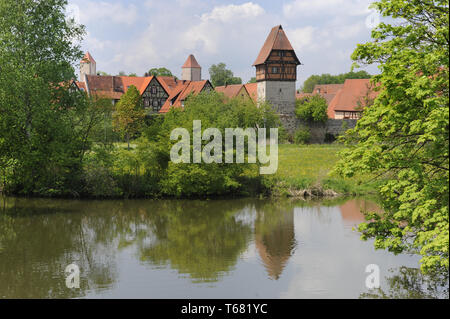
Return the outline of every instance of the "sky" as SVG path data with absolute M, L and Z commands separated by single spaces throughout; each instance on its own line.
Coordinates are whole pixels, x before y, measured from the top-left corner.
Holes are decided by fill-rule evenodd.
M 166 67 L 176 76 L 181 77 L 181 67 L 189 54 L 193 54 L 202 67 L 202 79 L 209 79 L 208 69 L 211 65 L 222 62 L 246 83 L 251 77 L 255 76 L 255 70 L 252 66 L 272 27 L 281 24 L 302 64 L 298 69 L 297 88 L 311 75 L 324 73 L 337 74 L 350 71 L 352 62 L 350 57 L 357 44 L 370 41 L 371 30 L 381 18 L 369 6 L 373 0 L 292 0 L 276 1 L 262 0 L 242 1 L 202 0 L 69 0 L 67 15 L 74 17 L 76 21 L 86 26 L 87 33 L 82 43 L 82 49 L 91 53 L 97 63 L 97 70 L 113 74 L 123 71 L 141 76 L 150 69 L 156 67 Z M 377 66 L 368 66 L 363 69 L 373 74 L 378 72 Z

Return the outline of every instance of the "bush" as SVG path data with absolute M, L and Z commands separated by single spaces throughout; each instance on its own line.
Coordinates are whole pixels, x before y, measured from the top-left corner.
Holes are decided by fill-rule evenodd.
M 215 164 L 175 164 L 170 161 L 169 153 L 176 141 L 170 141 L 170 132 L 176 128 L 184 128 L 188 130 L 192 139 L 192 130 L 193 120 L 202 120 L 202 130 L 209 128 L 218 128 L 224 138 L 226 128 L 238 128 L 279 127 L 279 119 L 268 105 L 262 105 L 258 107 L 250 100 L 235 99 L 227 100 L 215 92 L 209 92 L 190 97 L 187 101 L 184 109 L 173 109 L 165 116 L 160 128 L 157 148 L 161 152 L 159 159 L 166 159 L 166 166 L 162 161 L 160 165 L 166 172 L 160 183 L 162 192 L 165 195 L 180 197 L 191 196 L 201 197 L 219 195 L 241 195 L 247 192 L 242 176 L 250 171 L 257 170 L 257 165 L 251 164 Z M 224 150 L 222 150 L 222 159 L 224 159 Z M 256 185 L 258 181 L 250 181 Z M 205 145 L 210 141 L 203 141 Z M 192 159 L 192 149 L 190 158 Z
M 328 112 L 327 114 L 328 106 L 327 101 L 319 95 L 313 95 L 313 96 L 300 99 L 297 100 L 296 105 L 296 114 L 299 119 L 309 122 L 314 122 L 325 123 L 328 118 Z
M 311 136 L 309 128 L 305 127 L 302 127 L 296 130 L 294 137 L 294 140 L 296 144 L 307 144 L 310 142 Z
M 280 144 L 293 143 L 294 139 L 292 134 L 287 131 L 284 126 L 280 126 L 279 129 L 279 142 Z

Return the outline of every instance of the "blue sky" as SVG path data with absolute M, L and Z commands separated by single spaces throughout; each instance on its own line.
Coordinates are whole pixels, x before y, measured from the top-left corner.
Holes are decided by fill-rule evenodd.
M 209 79 L 208 68 L 213 64 L 224 62 L 235 74 L 246 82 L 256 73 L 252 65 L 272 27 L 281 24 L 292 44 L 300 60 L 304 65 L 298 68 L 298 88 L 309 75 L 325 73 L 337 74 L 349 71 L 352 63 L 350 56 L 357 44 L 369 41 L 375 15 L 369 8 L 370 0 L 317 0 L 251 1 L 155 0 L 127 1 L 123 0 L 69 0 L 68 13 L 86 26 L 87 34 L 82 44 L 83 50 L 89 50 L 97 62 L 97 70 L 115 74 L 121 71 L 142 75 L 152 67 L 167 67 L 180 78 L 181 66 L 189 54 L 193 53 L 202 67 L 202 78 Z M 378 72 L 375 66 L 364 68 L 371 73 Z

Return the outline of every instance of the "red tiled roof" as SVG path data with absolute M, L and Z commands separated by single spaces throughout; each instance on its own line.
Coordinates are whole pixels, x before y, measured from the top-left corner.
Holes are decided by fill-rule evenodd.
M 309 97 L 313 95 L 313 93 L 302 93 L 304 92 L 298 93 L 296 91 L 296 99 L 301 99 L 307 97 Z
M 241 91 L 244 86 L 245 89 L 245 86 L 241 84 L 235 84 L 233 85 L 219 86 L 215 88 L 216 91 L 222 93 L 227 97 L 229 98 L 233 98 L 237 96 L 240 91 Z
M 173 107 L 178 108 L 182 107 L 182 102 L 186 100 L 187 97 L 191 94 L 195 95 L 201 92 L 209 81 L 207 80 L 201 81 L 176 81 L 180 84 L 171 92 L 169 97 L 161 108 L 160 113 L 165 113 L 169 112 L 170 108 Z
M 257 83 L 248 83 L 244 85 L 250 97 L 252 98 L 254 102 L 257 102 L 258 98 L 257 91 Z
M 196 60 L 194 56 L 191 53 L 182 67 L 183 68 L 201 68 L 201 67 Z
M 336 94 L 339 90 L 343 88 L 344 84 L 318 84 L 317 86 L 316 84 L 313 90 L 313 93 L 328 94 Z M 320 92 L 317 91 L 320 90 Z
M 178 85 L 178 81 L 175 77 L 167 76 L 158 76 L 157 78 L 161 85 L 165 86 L 165 90 L 166 88 L 167 86 L 167 90 L 166 91 L 170 92 L 172 90 Z
M 329 104 L 328 109 L 328 113 L 329 117 L 334 118 L 335 114 L 334 111 L 361 111 L 361 107 L 364 107 L 366 102 L 365 98 L 374 99 L 378 96 L 378 92 L 371 90 L 372 86 L 369 79 L 347 79 L 344 84 L 343 88 L 337 92 L 335 96 Z
M 264 64 L 268 58 L 272 50 L 284 50 L 293 51 L 294 55 L 299 63 L 297 56 L 296 58 L 295 52 L 284 31 L 280 24 L 272 29 L 263 46 L 256 60 L 253 65 L 254 66 Z
M 141 94 L 143 93 L 150 83 L 153 80 L 154 76 L 146 77 L 139 77 L 117 76 L 106 76 L 86 75 L 87 83 L 81 82 L 84 87 L 89 87 L 89 94 L 99 96 L 106 98 L 116 99 L 120 99 L 121 96 L 128 91 L 128 89 L 132 84 L 136 87 Z M 169 95 L 172 90 L 166 83 L 170 81 L 167 79 L 161 80 L 156 76 L 156 80 L 161 84 L 164 89 Z
M 177 81 L 178 83 L 176 87 L 171 91 L 168 98 L 162 107 L 160 111 L 160 113 L 167 113 L 170 109 L 174 105 L 178 98 L 181 94 L 188 86 L 190 82 L 191 81 L 185 81 L 181 80 L 183 81 Z
M 88 51 L 83 58 L 81 62 L 81 63 L 85 63 L 89 62 L 96 63 L 94 59 L 90 53 Z
M 75 81 L 75 82 L 79 89 L 83 89 L 86 93 L 87 90 L 85 82 L 83 82 Z

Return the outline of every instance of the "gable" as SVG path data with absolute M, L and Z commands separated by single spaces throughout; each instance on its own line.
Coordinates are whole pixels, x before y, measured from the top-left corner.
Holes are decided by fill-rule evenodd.
M 298 64 L 301 64 L 297 57 L 294 50 L 283 29 L 281 25 L 280 25 L 273 28 L 272 29 L 263 46 L 256 60 L 252 66 L 255 66 L 266 63 L 266 62 L 273 51 L 289 51 L 292 56 L 294 61 Z

